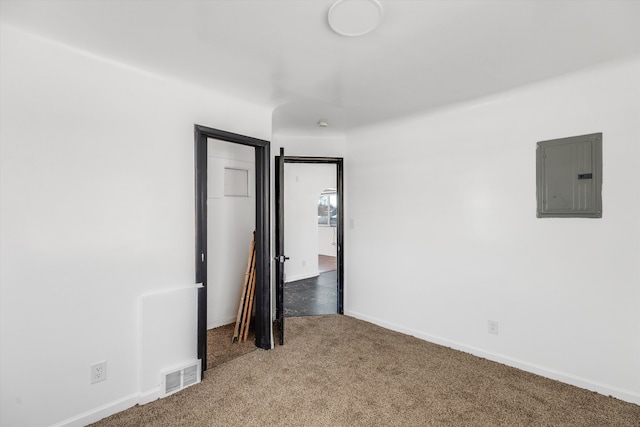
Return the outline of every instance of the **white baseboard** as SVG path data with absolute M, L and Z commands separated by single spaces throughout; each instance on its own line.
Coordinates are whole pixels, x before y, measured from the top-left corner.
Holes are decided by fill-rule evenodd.
M 139 402 L 139 394 L 136 393 L 125 397 L 91 410 L 85 412 L 52 425 L 51 427 L 82 427 L 100 420 L 109 416 L 125 410 L 134 406 Z
M 95 422 L 112 415 L 130 408 L 137 404 L 142 405 L 158 400 L 162 397 L 162 390 L 159 386 L 155 388 L 139 394 L 133 394 L 123 398 L 70 418 L 52 425 L 51 427 L 82 427 Z
M 162 395 L 162 391 L 161 387 L 156 387 L 152 389 L 145 392 L 142 392 L 139 396 L 138 404 L 143 405 L 152 402 L 159 399 Z
M 391 330 L 409 335 L 437 344 L 461 351 L 496 362 L 568 384 L 581 388 L 596 392 L 606 396 L 612 396 L 624 401 L 640 405 L 640 394 L 608 385 L 541 366 L 524 361 L 493 353 L 440 337 L 427 334 L 373 317 L 349 310 L 345 310 L 345 315 L 369 322 Z

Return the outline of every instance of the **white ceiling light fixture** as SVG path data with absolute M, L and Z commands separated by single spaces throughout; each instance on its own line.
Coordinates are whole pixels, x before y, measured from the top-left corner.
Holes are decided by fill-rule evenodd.
M 383 10 L 382 6 L 378 0 L 338 0 L 330 8 L 328 14 L 328 21 L 331 28 L 338 34 L 351 37 L 360 36 L 364 35 L 374 30 L 381 23 L 383 16 Z
M 322 119 L 317 122 L 317 126 L 323 128 L 328 127 L 328 122 L 326 120 L 322 120 Z

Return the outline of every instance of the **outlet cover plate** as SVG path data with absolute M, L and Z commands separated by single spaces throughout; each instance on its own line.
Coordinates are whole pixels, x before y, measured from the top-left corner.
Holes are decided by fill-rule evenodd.
M 92 384 L 106 380 L 107 374 L 107 361 L 101 361 L 90 365 L 90 380 L 91 384 Z
M 498 321 L 489 320 L 488 323 L 488 331 L 491 335 L 492 334 L 498 335 L 499 333 Z

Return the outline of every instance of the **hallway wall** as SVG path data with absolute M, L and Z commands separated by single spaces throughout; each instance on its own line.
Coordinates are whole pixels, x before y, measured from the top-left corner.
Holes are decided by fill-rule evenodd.
M 323 255 L 327 256 L 336 257 L 337 255 L 337 227 L 318 227 L 318 246 L 317 250 L 319 255 Z

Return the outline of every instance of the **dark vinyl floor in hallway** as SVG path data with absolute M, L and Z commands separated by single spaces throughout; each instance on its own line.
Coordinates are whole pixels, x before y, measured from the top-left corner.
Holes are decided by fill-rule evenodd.
M 337 314 L 337 271 L 333 270 L 321 273 L 316 277 L 285 283 L 284 290 L 284 313 L 285 317 L 293 317 L 323 315 Z

